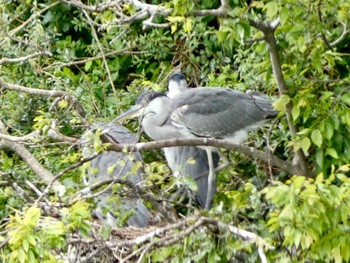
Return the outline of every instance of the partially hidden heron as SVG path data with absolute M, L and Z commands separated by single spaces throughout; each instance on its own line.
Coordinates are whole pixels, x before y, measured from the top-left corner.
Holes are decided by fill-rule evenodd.
M 141 166 L 142 158 L 139 152 L 128 154 L 122 152 L 110 151 L 104 151 L 95 158 L 90 161 L 90 166 L 84 172 L 86 177 L 84 183 L 88 186 L 103 180 L 116 178 L 128 180 L 136 185 L 142 181 L 142 171 Z M 144 227 L 148 225 L 148 210 L 140 199 L 136 196 L 121 196 L 119 200 L 112 198 L 112 191 L 110 190 L 97 196 L 95 214 L 99 220 L 112 227 L 116 226 L 118 218 L 114 215 L 113 211 L 120 211 L 123 213 L 132 213 L 130 216 L 125 223 L 129 226 Z M 123 144 L 126 143 L 131 144 L 136 143 L 137 139 L 129 130 L 122 126 L 110 123 L 101 125 L 96 124 L 94 130 L 101 129 L 101 133 L 110 141 Z M 84 143 L 82 154 L 85 157 L 90 156 L 95 153 L 92 143 Z M 83 139 L 87 141 L 94 140 L 92 131 L 90 130 L 83 135 Z M 120 192 L 125 189 L 123 188 Z
M 179 146 L 177 147 L 167 147 L 163 149 L 168 165 L 174 174 L 180 174 L 180 176 L 189 176 L 195 180 L 197 187 L 197 191 L 195 194 L 196 200 L 201 207 L 207 209 L 211 207 L 214 196 L 216 192 L 216 182 L 214 183 L 212 192 L 210 196 L 208 196 L 208 186 L 209 166 L 207 154 L 205 150 L 201 148 L 193 146 Z M 187 90 L 188 88 L 187 82 L 183 74 L 179 73 L 174 73 L 169 77 L 167 97 L 173 99 L 181 93 Z M 212 152 L 213 166 L 218 169 L 220 157 L 217 152 Z M 207 198 L 209 205 L 206 207 Z M 158 138 L 151 138 L 157 141 Z
M 161 93 L 151 92 L 140 95 L 135 105 L 114 120 L 117 121 L 137 116 L 142 116 L 142 125 L 146 133 L 152 138 L 162 139 L 183 138 L 214 138 L 227 140 L 232 143 L 240 143 L 248 137 L 248 131 L 257 129 L 270 119 L 276 117 L 278 112 L 273 109 L 272 102 L 259 93 L 255 92 L 242 93 L 242 92 L 220 87 L 200 87 L 187 90 L 177 93 L 172 99 Z M 207 153 L 209 168 L 207 199 L 205 203 L 205 208 L 209 210 L 210 204 L 209 197 L 214 195 L 214 192 L 216 180 L 215 169 L 212 156 L 213 147 L 204 147 Z

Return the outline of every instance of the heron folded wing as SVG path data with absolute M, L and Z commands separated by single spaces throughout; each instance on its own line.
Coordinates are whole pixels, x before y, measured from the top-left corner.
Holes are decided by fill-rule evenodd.
M 196 88 L 184 92 L 174 99 L 174 108 L 171 115 L 171 120 L 174 125 L 186 127 L 189 131 L 197 136 L 208 137 L 223 138 L 233 134 L 238 131 L 247 129 L 265 120 L 268 114 L 267 110 L 272 110 L 271 102 L 263 97 L 258 97 L 254 99 L 252 96 L 244 93 L 223 88 Z

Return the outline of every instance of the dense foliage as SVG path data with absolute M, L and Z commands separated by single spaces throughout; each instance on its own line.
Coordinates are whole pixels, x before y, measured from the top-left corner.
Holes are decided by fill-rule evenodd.
M 169 75 L 179 69 L 186 75 L 190 86 L 223 86 L 243 91 L 251 90 L 264 92 L 275 100 L 274 107 L 280 111 L 277 121 L 252 134 L 247 145 L 268 152 L 291 164 L 298 152 L 305 157 L 306 170 L 299 174 L 275 168 L 269 164 L 237 152 L 225 151 L 232 165 L 219 173 L 218 190 L 211 211 L 197 210 L 208 218 L 255 233 L 264 241 L 241 239 L 230 231 L 206 226 L 205 231 L 195 228 L 189 233 L 184 232 L 196 223 L 189 220 L 184 227 L 173 231 L 180 238 L 173 242 L 165 242 L 136 251 L 134 257 L 155 262 L 187 262 L 193 261 L 226 262 L 232 257 L 243 262 L 254 262 L 262 259 L 262 252 L 270 261 L 286 262 L 323 261 L 346 262 L 350 261 L 350 239 L 349 230 L 350 208 L 350 134 L 350 75 L 350 24 L 350 2 L 346 0 L 308 1 L 247 1 L 231 0 L 228 7 L 226 1 L 163 1 L 153 0 L 148 3 L 170 11 L 156 15 L 145 24 L 150 15 L 137 16 L 140 11 L 139 1 L 115 1 L 115 5 L 104 6 L 105 1 L 0 1 L 0 81 L 0 218 L 1 222 L 0 249 L 3 262 L 61 262 L 70 251 L 68 247 L 81 238 L 103 241 L 113 237 L 111 230 L 102 227 L 96 230 L 92 221 L 93 199 L 80 198 L 78 191 L 82 189 L 82 168 L 66 169 L 82 160 L 78 139 L 94 122 L 108 122 L 131 105 L 139 93 L 145 90 L 165 91 Z M 160 151 L 143 151 L 147 182 L 144 191 L 149 192 L 158 200 L 168 200 L 173 190 L 167 189 L 170 185 L 190 182 L 178 182 L 170 176 Z M 278 24 L 274 31 L 284 81 L 288 92 L 282 92 L 271 61 L 271 46 L 262 30 L 256 26 L 255 21 Z M 58 175 L 58 180 L 67 189 L 61 196 L 51 190 L 49 194 L 44 191 L 48 184 L 38 173 Z M 190 216 L 195 213 L 194 209 L 168 202 L 167 206 L 176 209 L 176 213 Z M 222 4 L 224 13 L 202 14 L 195 11 L 206 9 L 217 10 Z M 36 170 L 29 154 L 46 168 L 45 172 Z M 101 152 L 107 147 L 97 137 L 94 148 Z M 138 123 L 134 121 L 125 125 L 133 131 L 138 131 Z M 39 91 L 63 91 L 64 95 L 35 92 Z M 63 137 L 52 139 L 52 130 L 57 131 Z M 147 205 L 155 215 L 158 211 L 149 201 Z M 159 220 L 159 227 L 170 222 Z M 156 244 L 157 237 L 151 240 Z

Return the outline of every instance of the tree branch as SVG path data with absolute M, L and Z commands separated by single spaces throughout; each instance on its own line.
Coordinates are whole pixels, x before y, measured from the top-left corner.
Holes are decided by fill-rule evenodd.
M 26 147 L 16 142 L 9 141 L 5 140 L 0 140 L 0 146 L 1 148 L 5 148 L 13 150 L 16 154 L 20 156 L 24 162 L 26 162 L 31 169 L 47 184 L 49 185 L 54 178 L 54 175 L 48 170 L 42 166 L 39 162 L 26 148 Z M 65 187 L 59 182 L 55 182 L 52 186 L 53 190 L 59 194 L 61 195 L 65 192 Z M 0 131 L 4 134 L 6 134 L 6 130 L 4 129 L 4 125 L 0 120 Z
M 109 67 L 107 62 L 106 57 L 101 44 L 98 38 L 98 36 L 95 29 L 92 21 L 90 17 L 86 11 L 84 9 L 83 12 L 85 16 L 87 19 L 88 23 L 90 26 L 92 33 L 93 36 L 97 44 L 101 54 L 103 62 L 105 66 L 105 69 L 107 73 L 109 80 L 111 86 L 115 97 L 117 95 L 116 90 Z
M 210 16 L 225 17 L 229 16 L 229 14 L 232 9 L 231 4 L 230 6 L 229 0 L 221 0 L 221 4 L 219 8 L 215 9 L 205 10 L 194 10 L 187 14 L 185 15 L 189 16 L 193 15 L 194 16 Z
M 61 62 L 56 62 L 41 69 L 42 71 L 49 70 L 54 68 L 69 67 L 84 64 L 90 61 L 94 61 L 97 60 L 102 59 L 103 55 L 102 54 L 93 57 L 89 57 L 65 63 Z M 140 54 L 144 54 L 147 52 L 143 51 L 132 51 L 132 48 L 127 48 L 110 52 L 104 54 L 105 57 L 113 57 L 117 55 L 127 55 Z
M 0 86 L 5 89 L 10 90 L 12 90 L 22 92 L 33 95 L 36 95 L 50 97 L 61 97 L 66 100 L 70 102 L 70 103 L 77 111 L 80 115 L 84 117 L 85 113 L 84 109 L 77 99 L 75 98 L 70 94 L 66 92 L 59 90 L 44 90 L 32 88 L 30 88 L 23 86 L 15 84 L 11 84 L 6 82 L 2 79 L 0 77 Z
M 80 9 L 81 9 L 92 12 L 102 12 L 108 9 L 119 6 L 121 1 L 108 1 L 104 3 L 93 6 L 86 5 L 80 1 L 70 0 L 59 0 L 59 2 L 66 3 L 66 4 L 74 6 Z
M 0 65 L 3 65 L 7 63 L 14 63 L 23 62 L 35 57 L 42 56 L 52 56 L 52 53 L 47 51 L 40 51 L 23 57 L 13 58 L 4 58 L 0 59 Z
M 266 152 L 260 151 L 252 147 L 247 146 L 239 144 L 234 144 L 224 140 L 213 139 L 203 138 L 195 138 L 193 139 L 176 139 L 162 140 L 144 143 L 130 144 L 117 144 L 112 142 L 108 149 L 109 150 L 120 151 L 124 150 L 133 151 L 144 151 L 162 148 L 166 147 L 183 146 L 211 146 L 219 148 L 224 148 L 230 150 L 236 151 L 257 159 L 266 163 L 270 163 L 274 166 L 283 170 L 293 175 L 296 174 L 300 174 L 301 171 L 295 166 L 290 163 L 272 155 L 270 161 L 268 158 L 269 155 Z
M 6 34 L 11 37 L 17 33 L 17 32 L 21 30 L 26 26 L 31 23 L 34 19 L 36 19 L 41 15 L 51 8 L 58 4 L 60 2 L 54 2 L 44 8 L 38 11 L 34 12 L 33 13 L 30 18 L 29 18 L 19 26 L 15 28 L 14 28 L 9 32 Z M 0 43 L 0 46 L 2 46 L 7 40 L 5 37 Z
M 21 143 L 25 143 L 31 140 L 37 140 L 37 139 L 41 140 L 44 138 L 40 133 L 40 131 L 35 131 L 23 136 L 13 136 L 8 134 L 0 133 L 0 139 L 6 140 L 8 141 Z M 77 143 L 78 139 L 66 136 L 50 128 L 47 132 L 48 137 L 56 141 L 62 142 L 66 142 L 72 144 Z
M 260 236 L 252 232 L 230 225 L 228 225 L 218 220 L 196 215 L 194 216 L 188 217 L 183 220 L 167 225 L 163 227 L 159 227 L 143 235 L 131 240 L 122 241 L 107 241 L 106 244 L 112 251 L 119 247 L 132 247 L 136 245 L 146 244 L 122 260 L 124 262 L 136 255 L 140 250 L 147 251 L 153 247 L 160 247 L 172 245 L 178 242 L 198 229 L 209 225 L 213 225 L 219 228 L 223 232 L 229 232 L 240 238 L 249 242 L 249 243 L 256 244 L 258 248 L 260 257 L 262 262 L 267 262 L 265 253 L 263 248 L 271 250 L 275 248 L 269 244 Z M 154 237 L 158 237 L 158 239 L 150 242 Z M 180 232 L 177 230 L 179 229 L 183 230 Z
M 337 45 L 342 41 L 344 40 L 346 36 L 350 33 L 350 29 L 347 28 L 347 24 L 342 22 L 341 23 L 343 27 L 343 30 L 341 35 L 335 40 L 329 44 L 331 47 L 335 47 Z
M 269 22 L 265 22 L 253 20 L 249 20 L 250 24 L 254 27 L 262 31 L 265 37 L 268 46 L 272 68 L 273 72 L 275 76 L 277 85 L 280 95 L 289 95 L 288 87 L 285 82 L 279 57 L 277 43 L 274 33 L 279 24 L 279 19 Z M 295 157 L 293 161 L 294 165 L 298 168 L 299 172 L 297 174 L 307 175 L 306 159 L 303 152 L 300 148 L 296 153 Z M 286 115 L 289 128 L 292 137 L 295 137 L 297 133 L 297 129 L 293 123 L 292 112 L 292 102 L 290 101 L 286 106 Z

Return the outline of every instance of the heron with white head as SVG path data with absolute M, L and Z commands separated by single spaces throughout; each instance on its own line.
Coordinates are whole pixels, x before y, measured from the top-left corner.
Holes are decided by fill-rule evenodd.
M 118 121 L 135 116 L 143 116 L 142 121 L 142 125 L 146 133 L 152 138 L 162 139 L 183 138 L 213 138 L 227 140 L 233 143 L 240 143 L 248 137 L 248 131 L 257 129 L 263 125 L 268 120 L 277 116 L 277 112 L 272 108 L 272 102 L 257 92 L 244 93 L 242 92 L 220 87 L 198 87 L 200 88 L 188 89 L 178 94 L 171 99 L 163 94 L 153 92 L 141 95 L 138 99 L 136 105 L 132 107 L 114 120 Z M 205 208 L 209 209 L 210 205 L 208 197 L 214 195 L 214 187 L 216 180 L 215 169 L 212 158 L 212 147 L 205 147 L 207 153 L 209 165 L 208 188 L 207 198 Z
M 194 146 L 178 146 L 176 147 L 167 147 L 163 149 L 168 165 L 174 174 L 178 174 L 181 176 L 188 176 L 194 179 L 197 186 L 197 190 L 195 196 L 196 200 L 200 206 L 207 209 L 211 207 L 214 196 L 216 192 L 216 182 L 215 182 L 210 196 L 208 196 L 208 188 L 209 164 L 207 154 L 204 149 Z M 173 99 L 180 94 L 188 89 L 187 81 L 182 73 L 174 73 L 169 77 L 167 97 Z M 218 169 L 220 157 L 216 151 L 212 153 L 213 164 L 216 169 Z M 207 199 L 209 204 L 206 208 Z M 159 138 L 151 138 L 155 140 Z

